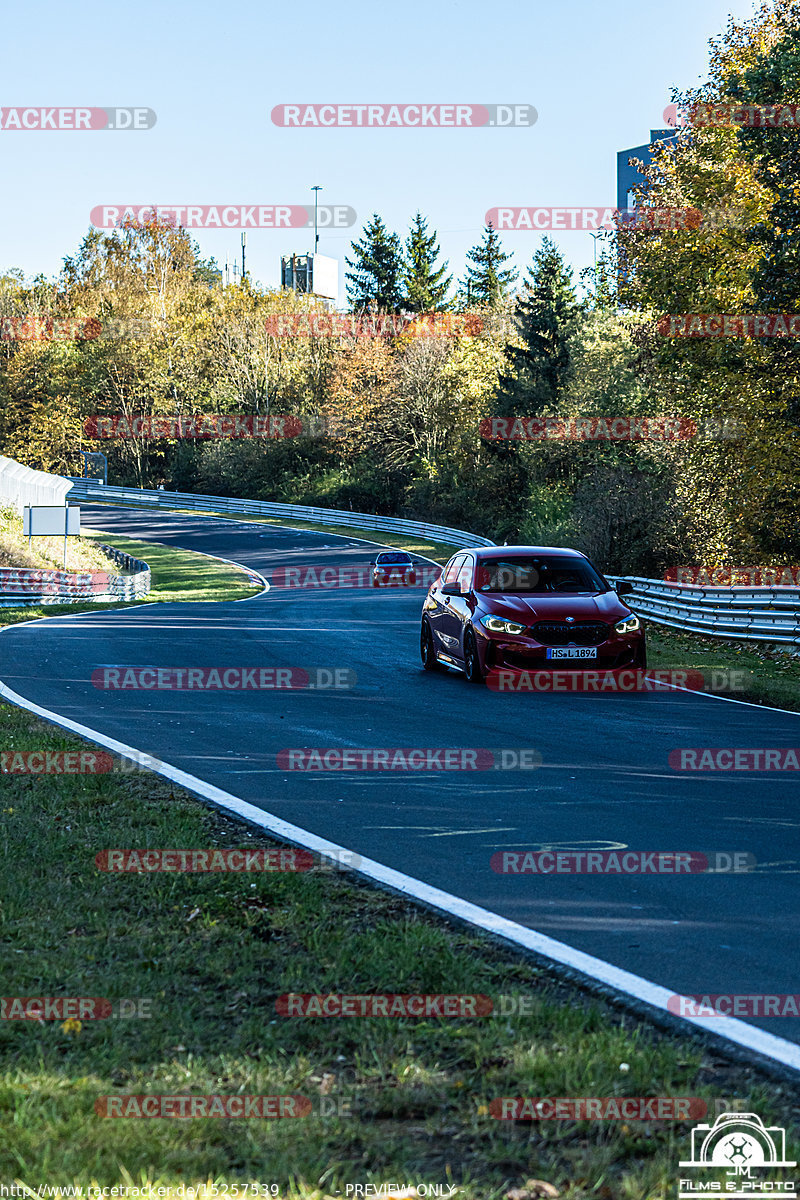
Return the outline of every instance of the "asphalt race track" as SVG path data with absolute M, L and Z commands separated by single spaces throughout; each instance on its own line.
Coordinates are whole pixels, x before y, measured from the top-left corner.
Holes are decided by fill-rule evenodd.
M 795 715 L 683 692 L 630 695 L 498 694 L 469 685 L 459 674 L 428 675 L 421 670 L 418 645 L 422 588 L 273 589 L 253 600 L 227 604 L 166 604 L 13 627 L 0 638 L 0 679 L 27 699 L 166 761 L 303 828 L 684 995 L 789 993 L 798 992 L 800 905 L 798 778 L 797 772 L 680 772 L 669 768 L 668 753 L 678 747 L 787 747 L 800 745 L 800 723 Z M 352 538 L 200 517 L 81 505 L 85 525 L 229 558 L 266 575 L 284 566 L 365 566 L 375 550 Z M 502 875 L 489 867 L 494 852 L 547 849 L 742 852 L 756 858 L 753 872 L 678 875 Z M 197 691 L 101 690 L 91 684 L 92 671 L 101 666 L 324 668 L 355 670 L 358 682 L 348 690 Z M 291 771 L 279 767 L 276 755 L 288 748 L 535 748 L 543 762 L 537 770 Z M 745 1019 L 789 1041 L 800 1042 L 800 1017 Z

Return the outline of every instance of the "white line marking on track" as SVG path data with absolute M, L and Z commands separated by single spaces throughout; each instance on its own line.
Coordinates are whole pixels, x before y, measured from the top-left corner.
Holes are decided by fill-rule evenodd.
M 667 1003 L 674 994 L 668 989 L 474 904 L 370 859 L 361 858 L 355 873 L 539 955 L 665 1013 L 671 1013 Z M 321 854 L 345 855 L 351 853 L 348 849 L 283 820 L 223 790 L 160 760 L 156 773 L 204 799 L 216 808 L 241 817 L 276 837 Z M 800 1071 L 800 1046 L 732 1017 L 722 1016 L 710 1019 L 682 1016 L 677 1018 L 694 1027 L 715 1033 L 722 1038 L 784 1066 Z M 151 769 L 151 758 L 139 750 L 33 703 L 0 682 L 0 696 L 40 717 Z

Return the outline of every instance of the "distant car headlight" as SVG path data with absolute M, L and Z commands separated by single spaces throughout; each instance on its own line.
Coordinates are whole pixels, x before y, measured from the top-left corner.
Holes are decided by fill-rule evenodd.
M 492 615 L 487 615 L 481 618 L 481 622 L 485 627 L 493 632 L 513 634 L 515 635 L 523 633 L 526 627 L 525 625 L 502 619 Z
M 637 616 L 632 614 L 615 623 L 614 628 L 618 633 L 622 634 L 634 632 L 640 628 L 640 622 Z

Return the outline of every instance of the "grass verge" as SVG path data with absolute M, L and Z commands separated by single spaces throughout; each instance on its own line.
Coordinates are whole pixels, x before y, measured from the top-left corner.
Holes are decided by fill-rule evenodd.
M 736 690 L 721 690 L 720 693 L 735 699 L 800 712 L 800 658 L 784 652 L 770 650 L 766 645 L 715 639 L 677 630 L 647 621 L 648 664 L 650 668 L 703 671 L 709 681 L 715 671 L 722 671 L 727 678 L 732 670 L 741 673 Z
M 151 569 L 151 590 L 146 601 L 212 602 L 236 600 L 256 594 L 262 590 L 262 584 L 250 585 L 248 574 L 239 567 L 199 553 L 158 544 L 145 542 L 97 531 L 91 535 L 105 544 L 146 561 Z
M 145 603 L 174 601 L 185 602 L 211 602 L 236 600 L 253 596 L 261 592 L 261 584 L 251 585 L 247 573 L 240 567 L 194 552 L 117 536 L 99 531 L 86 532 L 88 536 L 147 562 L 151 569 L 151 590 L 147 597 L 133 603 L 103 602 L 32 606 L 0 609 L 0 626 L 39 618 L 129 607 Z
M 499 1121 L 489 1114 L 491 1099 L 507 1096 L 702 1096 L 710 1106 L 758 1112 L 767 1124 L 793 1125 L 791 1090 L 680 1037 L 659 1032 L 475 935 L 455 929 L 404 901 L 337 873 L 111 874 L 96 869 L 94 855 L 107 848 L 192 848 L 273 846 L 153 775 L 121 772 L 99 776 L 6 775 L 0 820 L 0 880 L 5 996 L 104 997 L 149 1016 L 70 1022 L 0 1021 L 0 1179 L 39 1185 L 150 1183 L 153 1187 L 214 1181 L 220 1196 L 246 1184 L 277 1185 L 280 1197 L 342 1197 L 348 1184 L 386 1183 L 455 1186 L 455 1200 L 493 1200 L 535 1178 L 566 1197 L 653 1198 L 671 1196 L 691 1124 L 653 1121 Z M 288 1018 L 277 1014 L 276 998 L 287 993 L 477 993 L 493 997 L 497 1012 L 484 1018 Z M 302 1095 L 311 1099 L 312 1113 L 298 1120 L 105 1119 L 94 1111 L 99 1096 L 130 1095 Z M 78 749 L 82 742 L 6 704 L 0 707 L 3 747 L 12 751 Z M 503 1016 L 500 996 L 525 997 L 526 1011 Z

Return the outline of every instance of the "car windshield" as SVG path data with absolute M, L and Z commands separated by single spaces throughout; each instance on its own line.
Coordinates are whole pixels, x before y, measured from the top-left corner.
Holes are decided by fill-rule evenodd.
M 377 563 L 381 565 L 394 564 L 408 564 L 411 560 L 406 552 L 396 551 L 382 554 L 377 557 Z
M 590 593 L 605 592 L 607 588 L 597 573 L 585 559 L 565 556 L 510 556 L 503 558 L 482 560 L 478 567 L 477 590 L 482 593 Z

